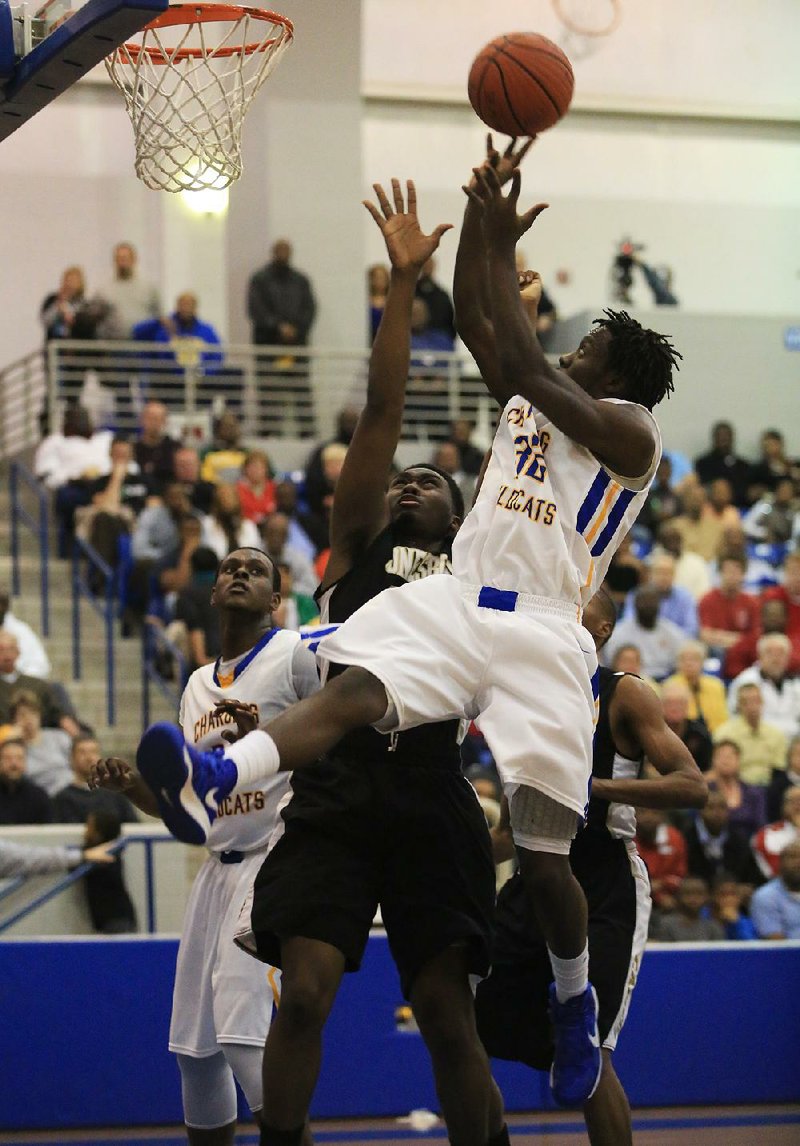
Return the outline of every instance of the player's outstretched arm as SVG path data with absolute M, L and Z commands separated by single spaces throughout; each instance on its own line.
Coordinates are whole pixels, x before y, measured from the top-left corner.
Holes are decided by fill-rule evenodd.
M 602 799 L 654 808 L 701 808 L 705 805 L 708 793 L 707 783 L 688 749 L 679 738 L 665 723 L 660 701 L 650 686 L 636 677 L 626 676 L 618 683 L 612 702 L 610 715 L 612 732 L 617 747 L 633 759 L 642 752 L 660 774 L 659 779 L 593 779 L 592 794 Z
M 485 384 L 492 394 L 500 384 L 499 374 L 500 366 L 497 356 L 491 312 L 486 246 L 481 223 L 481 211 L 472 199 L 468 199 L 461 230 L 454 273 L 453 290 L 457 332 L 475 360 Z M 532 145 L 533 139 L 527 140 L 517 149 L 515 138 L 511 140 L 502 154 L 495 150 L 491 133 L 487 137 L 485 164 L 493 167 L 502 186 L 507 182 Z
M 356 427 L 335 492 L 331 523 L 331 554 L 322 584 L 324 588 L 340 578 L 386 524 L 385 492 L 392 461 L 400 437 L 410 356 L 411 310 L 420 270 L 438 247 L 441 237 L 451 226 L 442 223 L 429 235 L 422 233 L 417 216 L 416 190 L 412 181 L 406 183 L 406 203 L 399 180 L 392 179 L 392 204 L 380 184 L 373 185 L 380 209 L 366 200 L 366 207 L 382 233 L 391 265 L 390 285 L 382 318 L 373 344 L 369 366 L 367 400 Z
M 87 786 L 92 790 L 105 789 L 124 793 L 133 804 L 147 815 L 161 819 L 157 803 L 149 788 L 129 763 L 119 758 L 106 758 L 98 760 L 91 770 Z
M 533 224 L 546 205 L 537 204 L 522 215 L 516 215 L 521 180 L 519 170 L 513 172 L 510 193 L 505 196 L 492 169 L 484 167 L 475 171 L 474 185 L 463 189 L 482 212 L 482 225 L 487 246 L 492 316 L 501 376 L 499 387 L 494 396 L 503 403 L 519 394 L 536 406 L 573 440 L 587 448 L 614 472 L 629 478 L 637 478 L 645 474 L 651 464 L 656 446 L 652 420 L 634 406 L 596 401 L 563 371 L 550 366 L 535 335 L 521 298 L 514 256 L 517 241 Z

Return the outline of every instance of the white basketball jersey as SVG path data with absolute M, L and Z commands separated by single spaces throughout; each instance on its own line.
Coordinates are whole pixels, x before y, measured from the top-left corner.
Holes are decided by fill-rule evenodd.
M 221 734 L 226 730 L 237 730 L 232 717 L 215 712 L 216 701 L 234 698 L 251 706 L 260 727 L 301 698 L 314 692 L 319 686 L 314 656 L 296 631 L 278 630 L 245 666 L 249 652 L 231 662 L 205 666 L 198 669 L 189 678 L 181 700 L 180 721 L 186 741 L 205 750 L 225 744 Z M 247 852 L 266 846 L 277 821 L 277 807 L 290 789 L 290 773 L 282 772 L 269 779 L 241 786 L 220 805 L 219 813 L 210 830 L 207 845 L 214 852 L 234 850 Z
M 479 495 L 453 543 L 453 573 L 465 582 L 573 602 L 580 608 L 589 600 L 604 579 L 611 557 L 639 514 L 661 457 L 661 436 L 649 410 L 657 445 L 648 472 L 637 480 L 614 475 L 584 447 L 577 444 L 519 395 L 510 400 L 502 413 Z

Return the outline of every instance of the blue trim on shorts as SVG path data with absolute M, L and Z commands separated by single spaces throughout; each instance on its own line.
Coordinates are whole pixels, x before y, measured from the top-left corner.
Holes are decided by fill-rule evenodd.
M 502 590 L 489 586 L 482 586 L 479 592 L 477 603 L 479 607 L 509 612 L 515 611 L 519 595 L 516 591 Z

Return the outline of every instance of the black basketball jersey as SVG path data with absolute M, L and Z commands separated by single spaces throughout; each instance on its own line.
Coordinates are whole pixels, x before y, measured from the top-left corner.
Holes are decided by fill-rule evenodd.
M 402 544 L 396 538 L 391 523 L 374 540 L 349 571 L 331 586 L 316 594 L 322 622 L 344 622 L 361 607 L 384 590 L 432 575 L 449 575 L 452 570 L 449 541 L 441 553 L 435 553 Z M 332 754 L 358 755 L 374 759 L 389 753 L 396 762 L 460 769 L 460 751 L 458 745 L 458 719 L 423 725 L 389 737 L 367 727 L 350 733 L 341 741 Z M 341 666 L 330 665 L 330 676 L 344 670 Z M 375 634 L 376 641 L 380 641 L 380 631 Z
M 615 673 L 606 667 L 599 667 L 599 714 L 593 743 L 592 776 L 601 779 L 637 778 L 641 771 L 643 760 L 642 754 L 632 760 L 622 755 L 614 742 L 610 722 L 610 708 L 613 696 L 620 681 L 625 674 Z M 626 805 L 616 804 L 591 796 L 585 830 L 590 829 L 605 831 L 615 838 L 632 838 L 635 834 L 635 816 L 632 808 Z

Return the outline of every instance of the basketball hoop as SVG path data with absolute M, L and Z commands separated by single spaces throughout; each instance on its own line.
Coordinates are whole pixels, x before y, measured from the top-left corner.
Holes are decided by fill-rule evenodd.
M 123 94 L 134 131 L 137 175 L 150 189 L 173 191 L 226 188 L 242 175 L 241 133 L 244 116 L 253 98 L 294 36 L 291 20 L 264 9 L 220 4 L 198 3 L 173 5 L 144 28 L 136 41 L 123 44 L 104 60 L 111 80 Z

